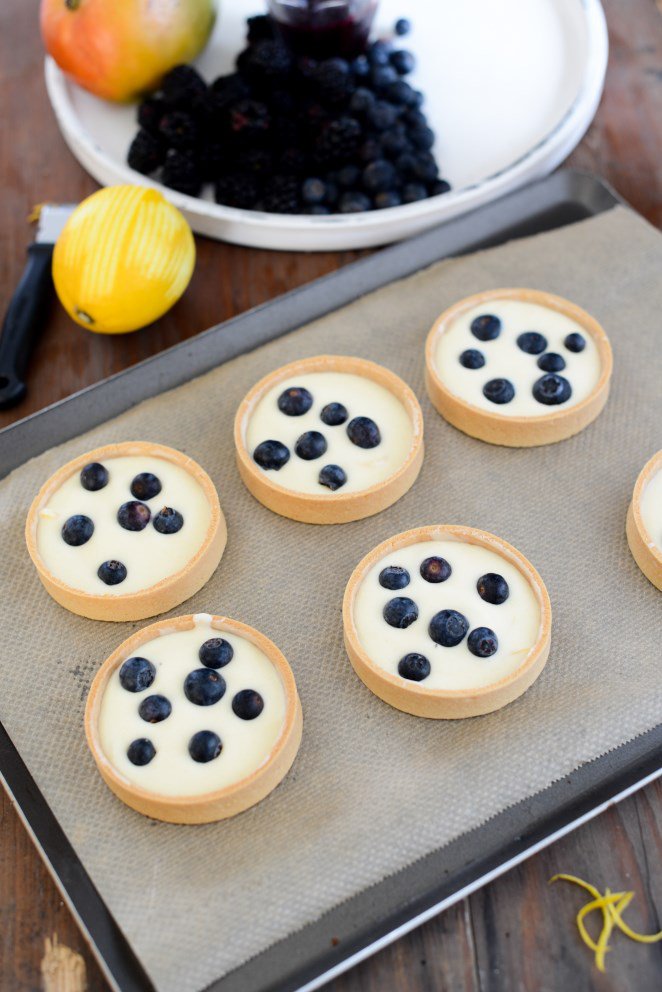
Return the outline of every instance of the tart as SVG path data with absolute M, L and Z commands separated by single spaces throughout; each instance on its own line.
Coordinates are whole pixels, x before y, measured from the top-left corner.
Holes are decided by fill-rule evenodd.
M 497 536 L 470 527 L 443 525 L 413 529 L 384 541 L 359 563 L 348 582 L 342 607 L 346 650 L 358 676 L 372 692 L 394 707 L 417 716 L 439 719 L 455 719 L 489 713 L 516 699 L 535 681 L 545 664 L 550 650 L 551 608 L 547 590 L 537 571 L 521 553 Z
M 197 614 L 156 622 L 127 638 L 102 665 L 92 684 L 86 705 L 85 724 L 88 743 L 102 778 L 120 800 L 144 815 L 174 823 L 205 823 L 231 817 L 260 801 L 280 783 L 293 763 L 302 737 L 302 712 L 293 675 L 285 657 L 269 639 L 251 627 L 225 617 Z
M 92 619 L 122 621 L 143 619 L 172 609 L 201 589 L 218 565 L 226 543 L 226 526 L 215 487 L 206 473 L 195 461 L 175 449 L 146 442 L 127 442 L 99 447 L 68 462 L 46 481 L 31 505 L 26 524 L 27 548 L 46 591 L 61 605 L 72 612 Z
M 638 566 L 644 574 L 657 589 L 662 590 L 662 449 L 647 462 L 637 478 L 626 519 L 626 535 L 631 552 Z
M 275 512 L 295 520 L 319 524 L 343 523 L 374 515 L 397 501 L 412 486 L 421 468 L 423 456 L 423 421 L 420 406 L 412 390 L 394 373 L 370 361 L 354 357 L 325 355 L 297 360 L 270 373 L 251 389 L 238 409 L 235 421 L 235 440 L 238 468 L 243 481 L 256 500 Z
M 546 292 L 528 289 L 500 289 L 481 292 L 461 300 L 439 315 L 426 341 L 426 387 L 432 403 L 445 419 L 463 432 L 490 443 L 516 447 L 527 447 L 557 442 L 578 433 L 596 418 L 607 402 L 612 366 L 612 350 L 603 328 L 591 315 L 570 301 Z

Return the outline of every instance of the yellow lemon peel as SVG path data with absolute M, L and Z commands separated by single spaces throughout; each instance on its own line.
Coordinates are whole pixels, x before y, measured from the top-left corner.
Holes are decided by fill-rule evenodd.
M 635 893 L 632 891 L 612 893 L 608 887 L 603 894 L 593 885 L 573 875 L 561 873 L 550 878 L 550 883 L 561 880 L 577 885 L 587 891 L 593 898 L 580 909 L 576 917 L 576 924 L 582 941 L 594 952 L 596 966 L 601 972 L 605 972 L 605 956 L 610 950 L 609 939 L 615 926 L 630 939 L 639 943 L 653 943 L 662 940 L 662 931 L 655 934 L 641 934 L 631 929 L 622 918 L 622 914 L 632 901 Z M 600 910 L 602 914 L 602 927 L 597 942 L 589 935 L 583 919 L 595 910 Z

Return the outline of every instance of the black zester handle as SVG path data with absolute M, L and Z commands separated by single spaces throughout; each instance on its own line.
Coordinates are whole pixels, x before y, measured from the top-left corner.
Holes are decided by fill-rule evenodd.
M 45 311 L 52 289 L 51 264 L 53 244 L 33 243 L 28 247 L 28 260 L 20 281 L 9 304 L 0 336 L 0 409 L 7 409 L 20 401 L 26 393 L 24 377 L 33 343 L 42 325 Z

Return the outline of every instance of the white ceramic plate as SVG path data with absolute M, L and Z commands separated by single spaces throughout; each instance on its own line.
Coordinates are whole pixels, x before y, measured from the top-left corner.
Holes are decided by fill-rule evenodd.
M 367 247 L 402 239 L 485 203 L 553 170 L 580 141 L 595 113 L 603 87 L 608 51 L 606 23 L 598 0 L 381 0 L 374 33 L 388 33 L 398 16 L 407 15 L 415 28 L 401 43 L 417 53 L 418 67 L 412 82 L 426 93 L 426 112 L 438 138 L 434 151 L 453 192 L 411 204 L 360 214 L 320 216 L 291 216 L 240 210 L 216 204 L 210 198 L 197 199 L 169 190 L 128 168 L 125 155 L 136 129 L 135 106 L 115 105 L 96 98 L 68 80 L 51 59 L 46 59 L 46 86 L 58 123 L 69 148 L 88 172 L 102 184 L 139 183 L 157 186 L 184 212 L 194 230 L 214 238 L 260 248 L 320 250 Z M 244 45 L 245 18 L 264 7 L 260 0 L 221 0 L 218 20 L 211 41 L 196 63 L 207 81 L 232 69 L 234 58 Z

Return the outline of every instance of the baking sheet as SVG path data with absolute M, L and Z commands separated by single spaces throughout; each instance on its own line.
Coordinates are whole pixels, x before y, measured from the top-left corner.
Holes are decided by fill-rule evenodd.
M 259 979 L 257 983 L 249 978 L 250 964 L 232 975 L 231 974 L 219 988 L 250 988 L 252 989 L 265 987 L 295 987 L 289 984 L 283 986 L 282 983 L 285 979 L 282 969 L 279 977 L 273 980 L 280 982 L 280 985 L 264 985 L 265 981 L 271 981 L 275 974 L 274 970 L 272 965 L 262 970 L 259 977 L 253 971 L 253 979 Z M 304 947 L 299 941 L 299 952 L 297 953 L 296 949 L 293 950 L 291 946 L 286 958 L 290 973 L 293 965 L 300 969 L 297 977 L 291 976 L 287 981 L 292 981 L 299 982 L 303 974 L 301 970 L 304 966 L 304 961 L 307 952 L 309 958 L 307 966 L 309 969 L 311 966 L 310 957 L 310 951 L 314 942 L 309 933 L 309 938 L 307 946 L 307 951 L 304 949 L 306 945 L 304 940 Z M 379 918 L 377 922 L 371 916 L 370 912 L 361 914 L 361 919 L 364 921 L 369 918 L 371 925 L 381 926 L 388 916 L 388 908 L 387 901 L 382 903 L 375 893 L 374 887 L 366 896 L 367 902 L 369 906 L 378 907 L 378 916 Z M 365 925 L 362 932 L 358 934 L 354 934 L 354 937 L 346 940 L 341 940 L 340 950 L 336 949 L 333 953 L 329 952 L 328 957 L 340 958 L 344 955 L 346 957 L 348 953 L 352 953 L 351 948 L 356 945 L 356 940 L 366 940 Z M 406 913 L 410 912 L 414 917 L 416 914 L 416 904 L 419 903 L 423 896 L 420 890 L 414 888 L 409 890 L 409 895 L 408 904 L 402 912 Z M 323 932 L 317 935 L 321 938 L 324 932 L 324 928 L 329 925 L 329 919 L 327 918 L 326 922 L 322 921 L 320 925 Z M 352 905 L 351 903 L 345 903 L 343 909 L 350 919 L 352 915 L 348 907 Z M 466 442 L 475 447 L 484 449 L 484 446 L 478 445 L 478 442 Z M 482 854 L 490 846 L 483 841 L 483 846 L 481 850 Z M 312 967 L 316 967 L 319 974 L 320 963 L 318 960 Z M 429 885 L 430 874 L 426 876 L 422 876 L 421 879 L 426 878 Z M 632 755 L 630 754 L 628 760 L 630 765 L 632 764 Z M 644 756 L 648 757 L 650 755 L 647 749 Z M 122 984 L 122 988 L 131 987 Z M 640 754 L 640 764 L 643 759 Z M 633 770 L 630 766 L 630 773 L 631 775 Z M 80 429 L 80 420 L 77 428 Z M 325 936 L 328 938 L 328 929 Z M 612 768 L 611 771 L 616 771 L 617 769 Z M 249 969 L 249 972 L 245 971 L 246 967 Z M 231 982 L 240 983 L 232 985 Z M 384 521 L 383 526 L 388 526 Z M 586 783 L 584 783 L 584 791 L 586 787 Z M 508 833 L 506 833 L 505 837 L 509 837 Z M 448 870 L 448 862 L 447 867 L 443 870 Z M 445 848 L 447 853 L 449 848 Z M 620 772 L 624 771 L 621 767 Z M 637 773 L 635 769 L 635 778 Z M 295 940 L 296 944 L 296 938 L 290 938 Z M 585 793 L 581 793 L 585 797 Z M 474 859 L 474 867 L 475 865 L 475 857 Z M 381 516 L 386 517 L 386 514 Z M 419 866 L 422 863 L 418 862 Z M 451 430 L 449 427 L 447 430 Z M 425 733 L 423 730 L 421 733 Z M 265 952 L 268 954 L 271 952 Z M 326 963 L 328 964 L 328 958 Z

